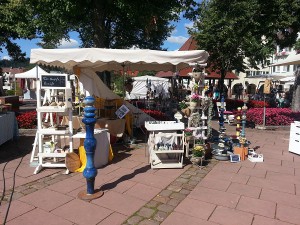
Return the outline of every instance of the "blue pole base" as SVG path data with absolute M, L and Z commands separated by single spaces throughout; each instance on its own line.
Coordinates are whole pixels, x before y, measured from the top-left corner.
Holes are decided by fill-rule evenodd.
M 86 190 L 82 190 L 84 191 L 80 191 L 77 196 L 80 199 L 86 201 L 90 201 L 101 197 L 102 195 L 103 197 L 104 192 L 99 190 L 95 190 L 93 194 L 88 194 Z

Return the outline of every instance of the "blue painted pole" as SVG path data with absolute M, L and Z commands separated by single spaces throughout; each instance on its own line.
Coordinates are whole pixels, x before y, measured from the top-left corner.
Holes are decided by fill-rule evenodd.
M 97 175 L 97 170 L 94 165 L 94 156 L 96 145 L 96 140 L 94 137 L 94 127 L 96 122 L 95 115 L 95 108 L 93 105 L 95 101 L 95 99 L 91 96 L 89 96 L 84 99 L 83 103 L 85 104 L 84 113 L 83 123 L 86 125 L 86 137 L 84 142 L 84 146 L 86 153 L 87 161 L 86 166 L 83 172 L 83 176 L 86 178 L 87 184 L 87 194 L 94 194 L 94 188 L 95 178 Z

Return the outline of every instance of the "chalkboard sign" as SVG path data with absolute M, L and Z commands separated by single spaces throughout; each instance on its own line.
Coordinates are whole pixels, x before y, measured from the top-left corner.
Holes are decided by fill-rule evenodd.
M 57 74 L 53 75 L 41 75 L 41 88 L 65 88 L 66 86 L 66 74 Z

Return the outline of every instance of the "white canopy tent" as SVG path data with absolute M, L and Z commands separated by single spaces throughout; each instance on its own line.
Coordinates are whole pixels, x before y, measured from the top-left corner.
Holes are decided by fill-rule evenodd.
M 120 97 L 111 91 L 101 80 L 97 75 L 95 71 L 123 71 L 125 66 L 129 66 L 132 71 L 137 70 L 142 71 L 146 70 L 153 71 L 178 71 L 191 65 L 200 64 L 205 64 L 209 55 L 205 50 L 181 51 L 169 51 L 147 50 L 104 49 L 100 48 L 81 48 L 79 49 L 31 49 L 30 63 L 42 64 L 56 66 L 64 68 L 70 72 L 79 75 L 79 79 L 83 86 L 87 94 L 96 96 L 107 99 L 120 99 Z M 145 120 L 150 120 L 149 116 L 144 113 L 130 104 L 126 102 L 126 106 L 134 113 L 142 113 L 137 124 L 138 126 L 144 123 Z
M 38 66 L 37 66 L 33 68 L 32 69 L 22 73 L 19 73 L 15 74 L 15 78 L 22 78 L 26 79 L 27 78 L 36 79 L 37 77 L 37 75 L 44 74 L 50 74 L 48 73 L 44 70 Z
M 183 51 L 168 51 L 148 50 L 140 49 L 136 50 L 118 49 L 88 48 L 81 48 L 77 49 L 31 49 L 30 63 L 34 63 L 50 65 L 62 67 L 72 72 L 74 67 L 85 68 L 90 68 L 95 71 L 117 71 L 121 70 L 126 66 L 130 66 L 130 70 L 136 70 L 143 71 L 147 70 L 162 71 L 177 71 L 196 63 L 199 64 L 205 64 L 209 56 L 207 52 L 203 50 Z
M 133 88 L 131 92 L 130 93 L 126 92 L 126 98 L 129 99 L 142 99 L 146 98 L 147 93 L 148 89 L 147 86 L 147 82 L 151 82 L 151 90 L 153 91 L 155 90 L 157 95 L 161 94 L 163 98 L 168 98 L 169 96 L 168 87 L 169 89 L 169 81 L 167 78 L 163 78 L 152 76 L 145 75 L 147 76 L 135 77 L 134 76 Z
M 17 73 L 14 78 L 17 79 L 25 79 L 25 90 L 23 95 L 23 99 L 28 100 L 28 99 L 32 99 L 34 100 L 36 99 L 36 95 L 35 91 L 36 91 L 35 83 L 35 79 L 39 77 L 39 75 L 44 74 L 50 74 L 38 66 L 37 66 L 33 68 L 32 69 L 22 73 Z

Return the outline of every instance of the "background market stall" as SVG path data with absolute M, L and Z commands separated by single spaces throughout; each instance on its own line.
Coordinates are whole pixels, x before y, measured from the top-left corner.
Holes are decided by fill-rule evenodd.
M 143 99 L 147 98 L 147 92 L 149 87 L 150 89 L 156 93 L 155 97 L 157 97 L 161 95 L 162 99 L 165 99 L 170 97 L 168 89 L 169 87 L 169 83 L 168 79 L 153 76 L 145 75 L 147 76 L 134 77 L 133 88 L 131 92 L 126 92 L 126 99 Z
M 20 82 L 20 86 L 23 90 L 23 99 L 32 99 L 36 100 L 36 87 L 35 80 L 39 77 L 37 76 L 41 74 L 45 75 L 50 74 L 38 66 L 33 68 L 32 69 L 22 73 L 19 73 L 15 74 L 15 79 L 20 79 L 19 84 Z

